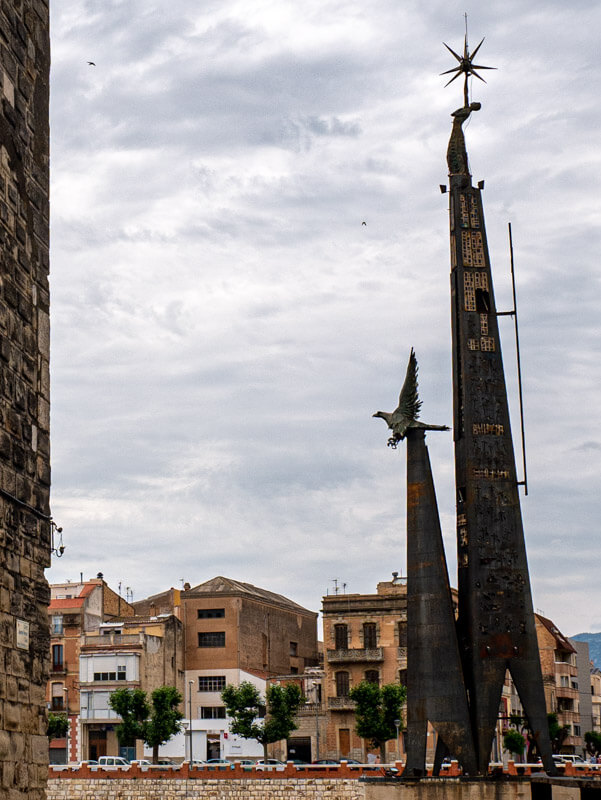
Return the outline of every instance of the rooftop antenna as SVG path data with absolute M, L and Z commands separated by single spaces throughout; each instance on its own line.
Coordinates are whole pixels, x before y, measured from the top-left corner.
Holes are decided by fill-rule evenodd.
M 339 594 L 338 580 L 339 579 L 336 578 L 332 579 L 334 584 L 334 594 L 337 595 Z

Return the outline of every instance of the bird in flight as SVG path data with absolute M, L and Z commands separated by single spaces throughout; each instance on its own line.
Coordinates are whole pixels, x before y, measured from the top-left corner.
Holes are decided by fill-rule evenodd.
M 91 66 L 96 66 L 96 64 L 92 61 L 88 61 L 87 64 Z
M 409 359 L 405 380 L 399 398 L 399 404 L 396 410 L 392 412 L 379 411 L 371 416 L 384 419 L 393 434 L 388 440 L 388 446 L 396 449 L 398 442 L 402 440 L 410 429 L 415 428 L 427 430 L 438 430 L 445 431 L 450 429 L 446 426 L 430 425 L 417 421 L 422 403 L 418 397 L 418 383 L 417 378 L 418 368 L 416 356 L 412 347 Z
M 367 225 L 366 221 L 364 221 L 363 220 L 362 225 L 365 226 Z

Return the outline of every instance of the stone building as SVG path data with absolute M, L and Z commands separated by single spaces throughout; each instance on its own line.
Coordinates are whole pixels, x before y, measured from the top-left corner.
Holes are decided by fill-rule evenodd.
M 133 604 L 137 613 L 147 612 L 178 614 L 184 626 L 185 658 L 185 677 L 187 708 L 192 710 L 194 731 L 204 731 L 207 736 L 207 757 L 223 757 L 262 756 L 262 747 L 228 734 L 228 724 L 220 694 L 227 684 L 239 685 L 244 680 L 254 683 L 263 694 L 267 679 L 282 674 L 301 674 L 307 666 L 317 665 L 317 615 L 283 596 L 249 584 L 220 576 L 193 587 L 186 583 L 183 591 L 172 589 Z
M 367 756 L 367 743 L 355 734 L 354 704 L 349 697 L 349 690 L 364 680 L 377 682 L 381 685 L 400 682 L 405 683 L 406 658 L 407 590 L 406 580 L 393 573 L 392 580 L 378 583 L 376 594 L 336 594 L 323 597 L 324 657 L 324 691 L 328 717 L 326 746 L 323 757 L 340 759 L 348 756 L 363 762 Z M 397 754 L 397 743 L 392 740 L 387 743 L 387 759 L 394 761 Z M 400 754 L 404 756 L 403 740 L 398 743 Z
M 2 632 L 0 639 L 0 739 L 1 785 L 4 796 L 40 800 L 44 796 L 48 755 L 45 712 L 45 692 L 48 669 L 47 585 L 43 569 L 49 565 L 51 547 L 49 429 L 49 328 L 48 243 L 49 221 L 48 184 L 49 117 L 48 110 L 50 50 L 49 45 L 48 4 L 43 0 L 0 3 L 0 537 L 0 624 Z
M 50 587 L 51 597 L 48 613 L 50 625 L 50 674 L 46 691 L 46 699 L 49 711 L 67 713 L 70 723 L 69 735 L 64 738 L 50 741 L 50 759 L 53 764 L 80 760 L 81 746 L 79 735 L 79 659 L 82 634 L 97 630 L 104 621 L 109 621 L 118 617 L 133 617 L 134 609 L 124 599 L 108 587 L 100 572 L 95 580 L 54 584 Z

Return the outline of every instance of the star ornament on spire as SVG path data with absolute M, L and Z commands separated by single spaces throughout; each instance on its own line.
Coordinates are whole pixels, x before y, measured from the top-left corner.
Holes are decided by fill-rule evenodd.
M 443 41 L 444 45 L 455 58 L 459 62 L 457 66 L 440 74 L 444 75 L 452 73 L 457 73 L 444 85 L 447 86 L 463 73 L 465 75 L 464 90 L 464 97 L 465 107 L 469 106 L 468 81 L 469 76 L 473 75 L 481 81 L 486 82 L 477 72 L 477 70 L 488 69 L 497 69 L 493 67 L 474 64 L 473 61 L 484 40 L 484 36 L 472 54 L 469 53 L 468 43 L 466 34 L 464 42 L 464 49 L 463 56 L 459 55 Z

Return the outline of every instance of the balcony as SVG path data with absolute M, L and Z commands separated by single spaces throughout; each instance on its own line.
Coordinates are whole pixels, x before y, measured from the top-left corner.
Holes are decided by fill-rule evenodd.
M 384 659 L 383 652 L 383 648 L 364 649 L 347 649 L 327 650 L 327 661 L 330 663 L 353 663 L 382 662 Z
M 355 703 L 348 697 L 327 697 L 327 705 L 328 711 L 354 711 L 355 707 Z
M 558 700 L 561 698 L 576 700 L 579 695 L 579 690 L 571 687 L 563 686 L 556 686 L 556 696 Z

